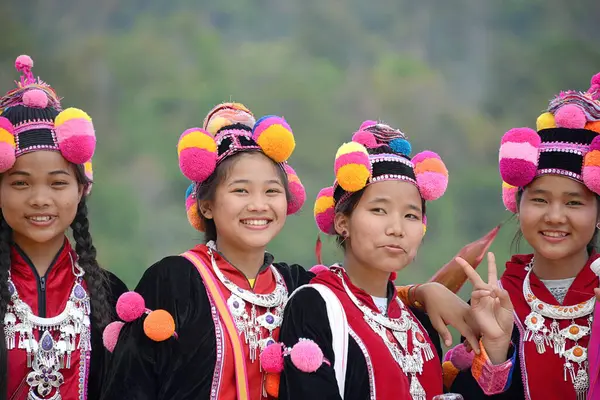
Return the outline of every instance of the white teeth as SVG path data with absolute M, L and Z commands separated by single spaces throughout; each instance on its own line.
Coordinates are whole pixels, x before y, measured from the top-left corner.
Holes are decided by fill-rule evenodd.
M 49 216 L 33 216 L 28 218 L 31 220 L 37 222 L 46 222 L 50 221 L 51 217 Z
M 549 232 L 545 231 L 541 233 L 545 236 L 558 238 L 561 237 L 566 237 L 567 235 L 566 233 L 562 232 Z
M 261 219 L 259 220 L 243 220 L 242 223 L 247 225 L 258 226 L 262 226 L 267 225 L 269 221 L 267 220 Z

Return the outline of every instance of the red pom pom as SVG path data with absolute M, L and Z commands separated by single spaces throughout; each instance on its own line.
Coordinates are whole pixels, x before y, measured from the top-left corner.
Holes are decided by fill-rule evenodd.
M 317 371 L 322 364 L 324 359 L 322 351 L 316 343 L 311 340 L 301 338 L 297 344 L 293 346 L 290 355 L 292 363 L 301 371 L 310 373 Z
M 123 321 L 130 322 L 142 316 L 146 310 L 144 298 L 139 294 L 133 291 L 129 291 L 121 295 L 118 300 L 116 306 L 116 310 L 118 315 Z
M 260 356 L 260 360 L 262 368 L 268 373 L 280 373 L 283 369 L 284 365 L 283 354 L 283 343 L 274 343 L 269 345 L 261 352 Z
M 390 278 L 390 281 L 394 282 L 397 278 L 397 273 L 395 272 L 391 272 L 390 276 L 389 280 Z
M 103 332 L 103 343 L 105 347 L 108 351 L 112 353 L 118 341 L 119 334 L 121 330 L 124 325 L 124 323 L 120 321 L 115 321 L 107 325 Z

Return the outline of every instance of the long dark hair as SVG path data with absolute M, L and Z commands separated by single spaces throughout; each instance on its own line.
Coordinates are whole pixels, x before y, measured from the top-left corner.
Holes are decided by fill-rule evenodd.
M 200 206 L 200 202 L 205 201 L 214 201 L 217 189 L 228 177 L 235 164 L 243 154 L 263 154 L 257 151 L 243 151 L 228 157 L 221 162 L 210 177 L 196 188 L 196 196 L 198 204 L 198 210 L 201 210 Z M 217 237 L 217 230 L 213 219 L 208 219 L 200 212 L 198 212 L 204 227 L 204 242 L 216 241 Z M 288 178 L 286 173 L 281 165 L 270 159 L 277 167 L 277 172 L 285 189 L 286 198 L 290 200 L 289 183 Z M 264 157 L 268 158 L 265 154 Z
M 80 267 L 85 271 L 84 279 L 86 283 L 91 302 L 92 314 L 92 323 L 96 328 L 101 330 L 108 324 L 110 317 L 110 307 L 108 303 L 108 278 L 105 271 L 101 269 L 96 259 L 96 252 L 89 229 L 87 202 L 86 196 L 83 196 L 78 206 L 76 215 L 71 225 L 75 242 L 75 249 Z M 10 295 L 7 282 L 11 265 L 11 257 L 12 229 L 7 223 L 0 208 L 0 321 L 4 324 L 4 319 L 10 299 Z M 0 329 L 0 400 L 5 400 L 7 394 L 8 354 L 4 329 Z M 75 166 L 78 184 L 83 185 L 88 183 L 82 166 Z
M 515 253 L 519 253 L 520 244 L 523 237 L 523 233 L 519 227 L 513 238 L 511 244 L 511 252 Z M 599 229 L 596 227 L 593 235 L 590 241 L 586 247 L 589 256 L 590 255 L 597 250 L 597 244 L 599 232 Z M 524 188 L 518 188 L 516 195 L 516 201 L 517 211 L 521 210 L 520 209 L 520 203 L 524 192 Z M 598 214 L 600 217 L 600 196 L 596 195 L 596 198 L 598 210 Z

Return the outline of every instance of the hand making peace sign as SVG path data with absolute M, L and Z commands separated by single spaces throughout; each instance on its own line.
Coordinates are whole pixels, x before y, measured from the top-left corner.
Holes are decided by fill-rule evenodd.
M 474 318 L 480 328 L 484 345 L 491 359 L 490 349 L 495 348 L 508 349 L 514 324 L 513 313 L 513 306 L 507 291 L 498 287 L 498 282 L 497 271 L 494 254 L 490 252 L 488 254 L 488 282 L 486 283 L 472 267 L 468 262 L 458 256 L 456 260 L 461 266 L 473 286 L 473 291 L 471 297 L 471 307 Z

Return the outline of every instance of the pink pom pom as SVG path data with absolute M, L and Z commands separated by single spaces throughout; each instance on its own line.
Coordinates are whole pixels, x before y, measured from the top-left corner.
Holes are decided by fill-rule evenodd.
M 359 143 L 368 148 L 374 148 L 378 146 L 377 140 L 373 134 L 369 132 L 361 130 L 357 131 L 352 137 L 352 141 L 355 142 Z
M 591 79 L 590 84 L 593 85 L 600 85 L 600 73 L 596 73 Z
M 304 372 L 311 373 L 317 371 L 318 369 L 323 363 L 324 358 L 321 350 L 317 344 L 311 340 L 301 338 L 297 344 L 293 346 L 290 355 L 292 363 L 300 370 Z
M 503 183 L 502 190 L 502 196 L 503 204 L 505 205 L 506 209 L 513 213 L 517 213 L 516 195 L 518 188 L 513 186 L 509 186 Z
M 420 193 L 424 200 L 429 201 L 435 200 L 441 197 L 445 192 L 447 188 L 448 182 L 448 177 L 442 174 L 435 172 L 424 172 L 417 175 L 417 180 L 418 186 Z
M 504 182 L 513 186 L 522 187 L 530 183 L 536 175 L 539 155 L 539 148 L 541 143 L 541 139 L 537 133 L 533 129 L 527 128 L 515 128 L 508 131 L 502 138 L 499 156 L 499 164 L 500 174 Z
M 130 292 L 123 293 L 119 298 L 116 305 L 116 310 L 118 315 L 122 320 L 126 322 L 130 322 L 142 316 L 146 310 L 145 305 L 145 301 L 141 295 L 133 291 L 128 291 Z
M 278 373 L 282 372 L 284 367 L 283 352 L 283 343 L 274 343 L 269 345 L 261 352 L 260 356 L 260 360 L 262 369 L 268 373 Z
M 330 235 L 335 234 L 334 225 L 335 211 L 333 201 L 333 187 L 325 187 L 319 192 L 315 204 L 314 215 L 317 226 L 323 233 Z
M 197 182 L 203 182 L 213 173 L 216 167 L 217 159 L 217 147 L 213 138 L 207 131 L 197 128 L 189 128 L 180 137 L 178 145 L 179 163 L 180 169 L 185 176 L 192 181 Z
M 60 151 L 64 158 L 75 164 L 83 164 L 92 159 L 95 150 L 96 142 L 94 128 L 91 120 L 84 118 L 72 118 L 63 122 L 59 125 L 55 126 L 55 131 Z
M 290 215 L 294 214 L 299 211 L 302 207 L 306 200 L 306 193 L 305 189 L 293 168 L 287 164 L 285 164 L 284 169 L 287 173 L 289 190 L 291 197 L 288 201 L 287 214 Z
M 22 72 L 33 67 L 33 61 L 31 57 L 27 55 L 22 55 L 18 56 L 15 62 L 15 67 L 18 71 Z
M 586 117 L 584 112 L 579 106 L 572 104 L 568 104 L 559 108 L 554 114 L 556 126 L 558 127 L 574 129 L 584 129 L 586 122 Z
M 37 89 L 33 89 L 28 91 L 23 94 L 23 102 L 25 106 L 33 108 L 40 108 L 42 109 L 47 107 L 48 103 L 48 98 L 45 92 L 41 90 Z
M 119 335 L 121 330 L 124 325 L 124 323 L 120 321 L 114 321 L 105 327 L 102 337 L 103 337 L 103 342 L 104 346 L 108 351 L 112 353 L 118 341 Z
M 590 145 L 589 151 L 584 158 L 584 162 L 582 172 L 583 183 L 592 191 L 597 194 L 600 194 L 600 135 L 595 137 Z
M 13 135 L 14 135 L 14 127 L 10 121 L 5 117 L 1 117 L 0 115 L 0 129 L 4 129 L 5 130 L 9 133 Z
M 4 142 L 0 142 L 0 173 L 4 173 L 14 166 L 15 160 L 16 162 L 15 148 L 8 143 Z
M 310 272 L 314 273 L 316 275 L 320 273 L 325 271 L 329 271 L 329 269 L 327 266 L 320 264 L 316 264 L 318 265 L 314 265 L 311 269 L 310 267 Z
M 359 130 L 364 130 L 370 127 L 374 126 L 378 124 L 378 122 L 374 120 L 367 120 L 363 122 L 360 127 Z

